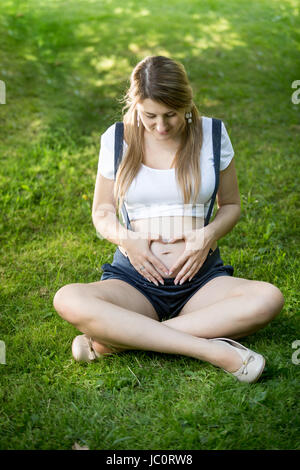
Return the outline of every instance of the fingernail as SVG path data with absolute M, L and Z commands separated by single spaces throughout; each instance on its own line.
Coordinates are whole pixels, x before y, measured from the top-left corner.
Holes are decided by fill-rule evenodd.
M 173 273 L 173 272 L 174 271 L 169 271 L 169 273 L 166 273 L 170 275 Z
M 182 285 L 184 281 L 183 279 L 182 279 L 179 284 Z

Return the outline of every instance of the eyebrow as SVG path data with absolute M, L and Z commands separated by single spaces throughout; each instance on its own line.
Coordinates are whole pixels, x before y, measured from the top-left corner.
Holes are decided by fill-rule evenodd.
M 171 111 L 173 110 L 169 111 L 163 114 L 167 115 L 165 114 L 175 113 L 175 111 Z M 146 114 L 155 115 L 155 113 L 151 113 L 151 112 L 144 111 L 145 113 Z

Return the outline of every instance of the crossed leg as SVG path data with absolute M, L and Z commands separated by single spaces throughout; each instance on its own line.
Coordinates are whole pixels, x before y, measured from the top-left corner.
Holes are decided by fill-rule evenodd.
M 177 317 L 164 321 L 165 324 L 180 331 L 205 338 L 224 337 L 235 339 L 249 335 L 267 325 L 275 316 L 279 314 L 284 304 L 284 299 L 280 290 L 272 284 L 266 282 L 226 276 L 222 276 L 213 279 L 197 291 L 185 305 Z
M 54 298 L 54 307 L 61 316 L 82 332 L 87 334 L 93 338 L 97 350 L 97 345 L 115 350 L 136 349 L 149 350 L 173 354 L 182 354 L 206 361 L 230 371 L 236 370 L 241 366 L 241 361 L 236 352 L 221 344 L 210 342 L 205 338 L 220 336 L 234 336 L 234 331 L 229 335 L 230 329 L 229 325 L 237 321 L 244 314 L 241 310 L 242 304 L 233 306 L 230 302 L 234 302 L 236 297 L 243 297 L 242 291 L 231 291 L 231 297 L 227 298 L 224 294 L 229 288 L 224 287 L 223 296 L 219 294 L 218 301 L 210 305 L 207 297 L 206 304 L 200 311 L 194 312 L 189 311 L 197 299 L 194 295 L 182 310 L 180 316 L 161 323 L 152 305 L 145 296 L 132 286 L 125 282 L 114 279 L 87 284 L 72 284 L 62 287 L 56 294 Z M 282 294 L 277 288 L 268 284 L 269 294 L 277 295 L 276 309 L 273 308 L 273 316 L 279 312 L 283 305 Z M 214 327 L 208 333 L 209 318 L 213 318 Z M 244 320 L 243 327 L 245 331 L 246 323 L 249 331 L 249 322 Z M 257 312 L 252 311 L 249 317 L 257 316 Z M 213 280 L 205 286 L 201 290 L 212 285 Z M 219 279 L 238 279 L 236 278 L 220 277 Z

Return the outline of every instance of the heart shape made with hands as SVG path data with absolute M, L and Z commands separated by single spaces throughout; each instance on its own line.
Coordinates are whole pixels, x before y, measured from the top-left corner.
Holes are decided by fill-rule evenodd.
M 174 243 L 177 241 L 181 241 L 185 238 L 184 234 L 179 235 L 174 237 L 168 238 L 165 237 L 161 234 L 154 234 L 150 233 L 149 235 L 148 233 L 148 240 L 151 241 L 155 241 L 167 244 L 168 243 Z
M 203 264 L 207 256 L 212 241 L 207 237 L 205 237 L 205 228 L 187 231 L 179 236 L 176 236 L 168 240 L 168 243 L 174 243 L 179 240 L 185 241 L 185 248 L 183 252 L 176 261 L 174 265 L 170 267 L 169 274 L 176 273 L 176 278 L 174 282 L 175 284 L 181 280 L 185 280 L 189 277 L 191 278 Z M 163 237 L 159 237 L 161 240 Z
M 197 229 L 195 230 L 190 230 L 180 234 L 174 236 L 170 238 L 165 238 L 162 234 L 148 233 L 148 240 L 161 242 L 162 243 L 173 243 L 184 240 L 187 244 L 186 249 L 193 250 L 197 250 L 202 249 L 205 245 L 205 233 L 203 229 Z

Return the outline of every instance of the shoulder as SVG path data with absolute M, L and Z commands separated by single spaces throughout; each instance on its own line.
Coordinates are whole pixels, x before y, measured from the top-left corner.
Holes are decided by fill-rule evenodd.
M 222 119 L 212 117 L 202 116 L 201 115 L 202 120 L 202 124 L 203 138 L 211 138 L 213 130 L 213 125 L 212 127 L 213 119 L 218 119 L 221 123 L 221 135 L 222 145 L 226 145 L 229 141 L 230 140 L 226 127 Z
M 218 118 L 205 116 L 201 116 L 202 123 L 202 127 L 203 131 L 210 132 L 211 134 L 212 130 L 212 126 L 213 120 L 214 119 L 221 121 L 222 128 L 222 132 L 225 128 L 224 122 L 220 119 Z
M 226 127 L 223 121 L 220 119 L 218 120 L 221 121 L 221 137 L 220 160 L 220 170 L 222 171 L 227 168 L 232 159 L 234 155 L 234 150 L 229 136 L 227 132 Z M 209 148 L 211 153 L 213 149 L 212 140 L 212 135 L 213 131 L 212 127 L 213 117 L 201 116 L 202 118 L 203 140 L 204 148 Z
M 212 117 L 202 116 L 201 115 L 202 128 L 205 129 L 211 127 L 212 123 Z
M 114 179 L 114 151 L 115 131 L 116 123 L 114 123 L 105 130 L 101 135 L 100 150 L 99 154 L 98 167 L 98 173 L 105 177 L 109 179 Z
M 114 141 L 115 133 L 116 123 L 114 123 L 105 130 L 101 135 L 101 144 L 104 145 L 111 146 L 109 145 L 114 145 Z

